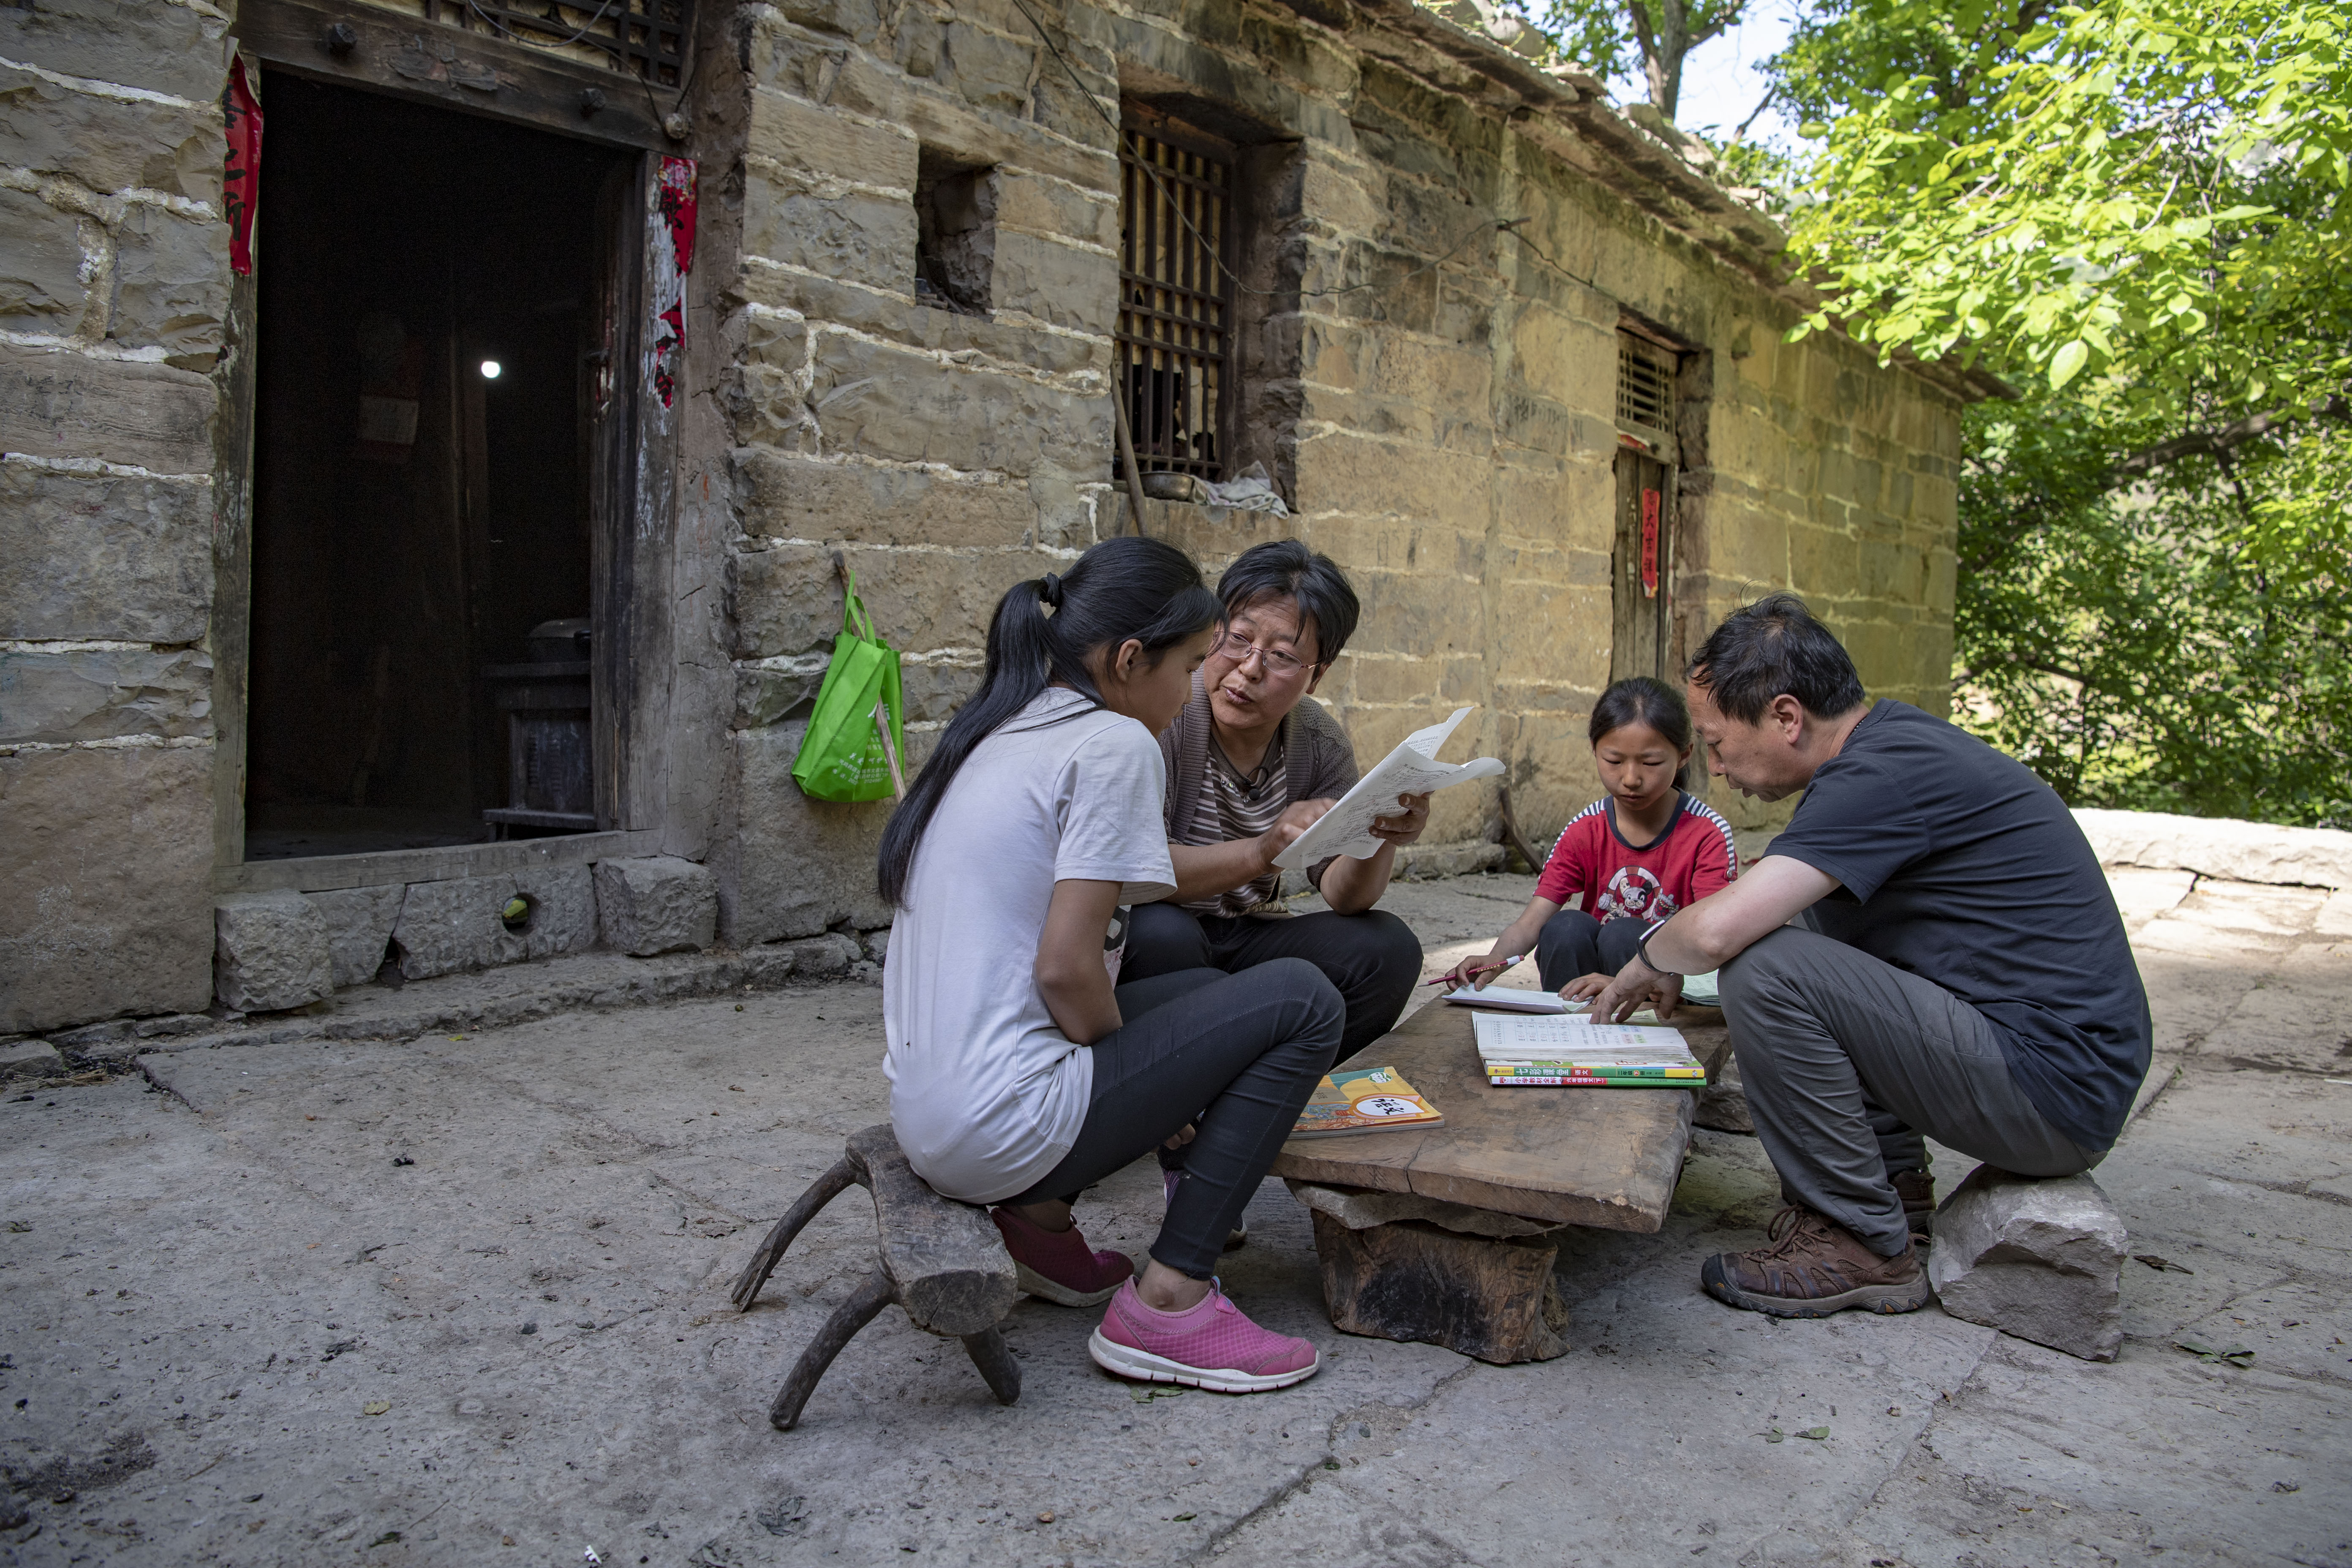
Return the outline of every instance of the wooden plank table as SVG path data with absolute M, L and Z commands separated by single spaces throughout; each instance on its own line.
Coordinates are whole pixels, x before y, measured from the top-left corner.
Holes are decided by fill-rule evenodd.
M 1560 1226 L 1654 1232 L 1663 1225 L 1690 1140 L 1696 1095 L 1691 1091 L 1489 1085 L 1474 1044 L 1473 1009 L 1434 1002 L 1340 1066 L 1393 1068 L 1446 1116 L 1443 1126 L 1288 1142 L 1271 1167 L 1312 1210 L 1332 1321 L 1342 1331 L 1440 1343 L 1496 1363 L 1545 1358 L 1565 1352 L 1565 1314 L 1550 1279 Z M 1672 1020 L 1714 1078 L 1729 1052 L 1718 1010 L 1683 1008 Z

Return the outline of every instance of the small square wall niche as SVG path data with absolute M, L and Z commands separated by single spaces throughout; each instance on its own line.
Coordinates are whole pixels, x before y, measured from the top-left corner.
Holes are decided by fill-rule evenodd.
M 918 217 L 917 299 L 924 304 L 963 313 L 984 314 L 990 310 L 996 232 L 996 172 L 993 167 L 971 165 L 928 146 L 920 151 L 915 201 Z

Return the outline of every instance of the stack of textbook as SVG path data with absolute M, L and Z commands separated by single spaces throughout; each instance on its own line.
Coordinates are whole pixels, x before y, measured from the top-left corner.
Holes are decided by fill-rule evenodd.
M 1591 1024 L 1578 1018 L 1479 1013 L 1474 1018 L 1477 1049 L 1490 1084 L 1497 1086 L 1570 1086 L 1605 1088 L 1696 1089 L 1705 1086 L 1706 1072 L 1677 1031 L 1670 1027 Z

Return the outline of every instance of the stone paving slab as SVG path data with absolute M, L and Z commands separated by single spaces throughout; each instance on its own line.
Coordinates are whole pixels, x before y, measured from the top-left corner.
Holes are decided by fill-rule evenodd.
M 957 1350 L 887 1312 L 846 1351 L 792 1435 L 769 1430 L 763 1410 L 791 1358 L 870 1264 L 870 1208 L 847 1194 L 803 1234 L 753 1312 L 735 1314 L 725 1289 L 770 1219 L 883 1108 L 877 988 L 856 981 L 413 1029 L 396 1038 L 139 1041 L 141 1075 L 0 1093 L 0 1564 L 580 1563 L 592 1545 L 606 1564 L 1156 1564 L 1820 1563 L 2013 1568 L 2057 1563 L 2352 1563 L 2352 1079 L 2338 1012 L 2352 958 L 2319 927 L 2329 905 L 2152 874 L 2117 879 L 2141 946 L 2159 1026 L 2159 1064 L 2135 1124 L 2097 1173 L 2132 1228 L 2130 1248 L 2178 1266 L 2125 1265 L 2126 1344 L 2113 1366 L 2078 1363 L 1940 1313 L 1781 1323 L 1721 1308 L 1695 1289 L 1703 1257 L 1753 1242 L 1778 1205 L 1774 1179 L 1753 1138 L 1701 1131 L 1660 1234 L 1568 1233 L 1560 1253 L 1571 1352 L 1540 1365 L 1489 1368 L 1435 1349 L 1339 1336 L 1324 1318 L 1306 1211 L 1269 1183 L 1223 1278 L 1251 1311 L 1323 1347 L 1327 1371 L 1278 1395 L 1150 1397 L 1093 1369 L 1083 1348 L 1095 1314 L 1024 1302 L 1007 1327 L 1027 1378 L 1019 1405 L 997 1407 Z M 1429 949 L 1482 948 L 1525 901 L 1531 877 L 1402 884 L 1391 897 Z M 1101 1184 L 1081 1208 L 1095 1241 L 1139 1252 L 1157 1223 L 1158 1175 L 1147 1161 Z M 2252 1367 L 2206 1362 L 2175 1345 L 2186 1332 L 2253 1350 Z M 1969 1163 L 1947 1154 L 1937 1170 L 1948 1191 Z

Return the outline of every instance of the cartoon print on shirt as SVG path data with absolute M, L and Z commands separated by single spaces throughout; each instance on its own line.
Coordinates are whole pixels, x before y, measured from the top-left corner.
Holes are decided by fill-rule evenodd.
M 1675 913 L 1678 906 L 1675 900 L 1664 890 L 1658 876 L 1646 866 L 1627 866 L 1618 868 L 1597 900 L 1594 912 L 1602 921 L 1622 918 L 1662 920 Z

